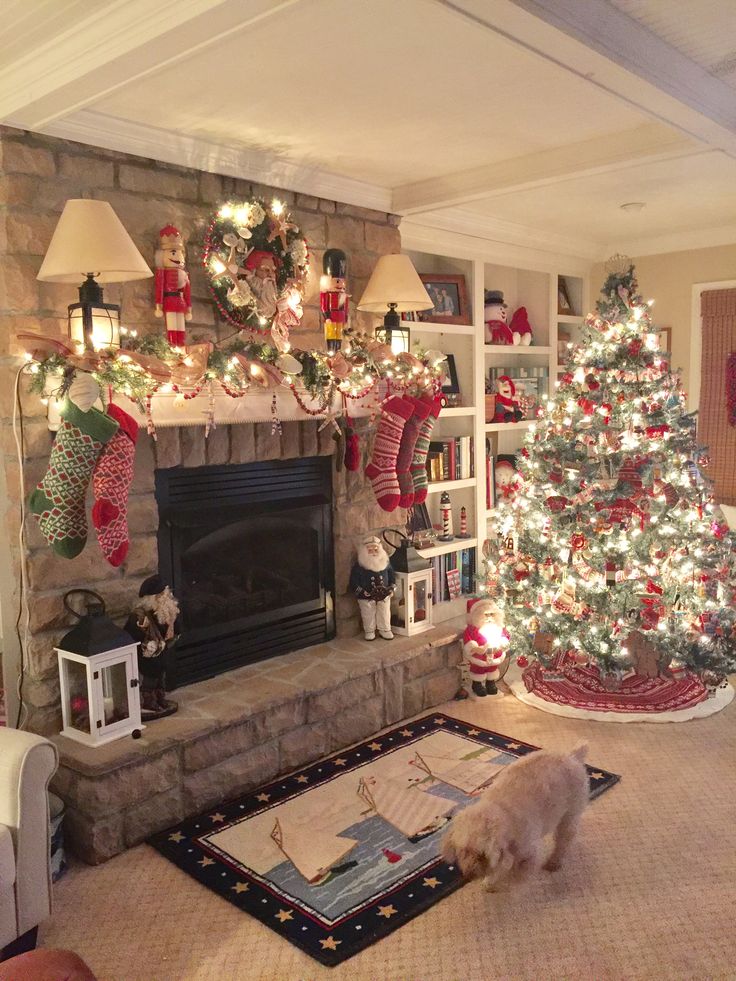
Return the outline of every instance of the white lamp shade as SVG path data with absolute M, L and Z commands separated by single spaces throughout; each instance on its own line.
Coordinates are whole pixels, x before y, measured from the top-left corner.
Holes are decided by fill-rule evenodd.
M 79 284 L 90 272 L 99 283 L 123 282 L 150 277 L 152 273 L 111 206 L 108 202 L 88 199 L 71 199 L 66 202 L 37 278 L 42 281 Z
M 384 255 L 379 259 L 358 305 L 359 310 L 384 315 L 389 309 L 389 304 L 395 304 L 397 313 L 432 309 L 434 305 L 418 275 L 409 257 L 405 255 Z

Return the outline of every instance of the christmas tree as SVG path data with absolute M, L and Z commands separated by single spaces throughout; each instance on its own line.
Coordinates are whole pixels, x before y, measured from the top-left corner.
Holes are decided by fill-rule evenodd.
M 517 493 L 497 507 L 498 547 L 486 552 L 486 585 L 503 603 L 512 648 L 523 667 L 530 655 L 547 669 L 566 660 L 597 666 L 602 676 L 615 682 L 630 673 L 672 676 L 689 670 L 719 678 L 734 665 L 734 537 L 711 497 L 710 486 L 700 468 L 707 465 L 706 452 L 695 444 L 695 413 L 688 413 L 679 377 L 671 371 L 628 259 L 613 257 L 596 311 L 587 317 L 579 346 L 572 348 L 564 373 L 517 457 L 520 478 Z

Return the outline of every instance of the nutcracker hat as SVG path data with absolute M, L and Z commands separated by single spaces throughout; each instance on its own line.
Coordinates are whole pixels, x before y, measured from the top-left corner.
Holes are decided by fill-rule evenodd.
M 179 231 L 175 226 L 168 224 L 160 230 L 159 234 L 160 240 L 160 248 L 164 250 L 180 247 L 184 248 L 184 243 Z
M 324 253 L 323 260 L 323 274 L 332 278 L 336 278 L 345 279 L 347 274 L 347 255 L 343 250 L 333 248 L 328 250 Z
M 145 580 L 141 585 L 139 591 L 139 597 L 158 595 L 164 591 L 168 585 L 162 577 L 158 575 L 152 575 Z
M 498 376 L 497 383 L 503 382 L 507 383 L 510 387 L 512 396 L 515 396 L 516 392 L 515 384 L 511 378 L 506 375 Z
M 258 267 L 265 258 L 273 261 L 276 269 L 280 269 L 282 265 L 282 261 L 279 257 L 272 253 L 264 250 L 252 250 L 249 254 L 245 261 L 244 265 L 245 269 L 252 271 L 258 268 Z

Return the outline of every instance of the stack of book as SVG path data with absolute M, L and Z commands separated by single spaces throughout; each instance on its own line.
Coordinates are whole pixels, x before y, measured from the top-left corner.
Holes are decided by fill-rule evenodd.
M 474 546 L 433 557 L 432 562 L 433 594 L 433 603 L 436 604 L 457 598 L 462 595 L 472 595 L 475 591 L 476 553 Z
M 458 436 L 431 442 L 429 448 L 426 464 L 428 479 L 431 482 L 466 479 L 474 476 L 474 441 L 472 436 Z

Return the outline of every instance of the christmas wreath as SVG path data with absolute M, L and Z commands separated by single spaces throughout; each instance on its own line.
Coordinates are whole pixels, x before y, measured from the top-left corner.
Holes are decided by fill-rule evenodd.
M 224 204 L 212 218 L 205 235 L 203 261 L 211 292 L 222 316 L 237 329 L 261 333 L 270 331 L 274 345 L 282 352 L 289 351 L 288 332 L 301 321 L 302 313 L 302 292 L 308 271 L 309 255 L 306 241 L 281 202 L 274 199 L 270 205 L 258 198 L 246 202 Z

